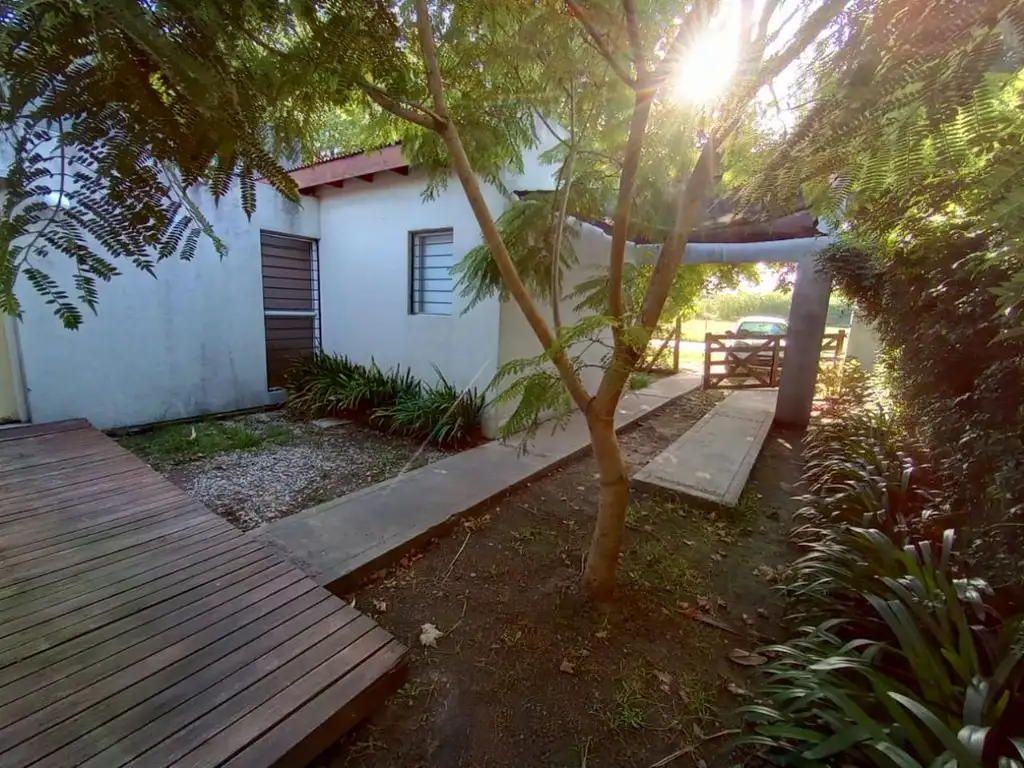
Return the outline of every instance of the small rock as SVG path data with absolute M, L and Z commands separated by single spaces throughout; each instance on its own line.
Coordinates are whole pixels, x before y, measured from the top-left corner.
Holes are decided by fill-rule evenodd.
M 315 428 L 322 430 L 330 429 L 350 423 L 350 421 L 331 417 L 327 417 L 313 420 L 311 423 Z
M 748 614 L 744 613 L 740 615 L 742 619 L 747 625 L 753 625 L 754 621 Z
M 766 657 L 759 654 L 749 652 L 743 649 L 736 648 L 730 651 L 727 656 L 732 662 L 745 666 L 760 666 L 769 662 Z
M 758 608 L 756 611 L 757 615 L 765 619 L 769 618 L 769 614 L 767 610 L 763 608 Z
M 575 666 L 571 661 L 570 663 L 567 659 L 563 659 L 560 665 L 559 670 L 564 673 L 569 674 L 575 674 Z
M 387 603 L 383 600 L 375 598 L 372 601 L 374 607 L 378 612 L 382 613 L 386 612 L 387 608 Z

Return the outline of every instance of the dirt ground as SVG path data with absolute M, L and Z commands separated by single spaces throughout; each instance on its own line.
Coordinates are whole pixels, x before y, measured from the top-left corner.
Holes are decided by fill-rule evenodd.
M 777 568 L 792 558 L 785 542 L 799 470 L 799 434 L 771 433 L 739 509 L 727 514 L 685 505 L 677 500 L 636 493 L 631 505 L 617 601 L 602 608 L 583 602 L 576 589 L 596 507 L 595 465 L 584 458 L 520 490 L 352 596 L 357 604 L 411 647 L 410 679 L 383 711 L 359 727 L 320 760 L 320 768 L 448 767 L 467 766 L 563 767 L 728 765 L 720 749 L 728 742 L 751 668 L 728 659 L 738 649 L 753 650 L 771 638 L 780 608 L 771 591 Z M 624 434 L 621 441 L 631 471 L 641 467 L 706 412 L 719 396 L 699 392 L 672 405 Z M 427 623 L 442 633 L 431 648 L 420 643 Z
M 322 430 L 309 422 L 290 418 L 284 409 L 195 424 L 197 432 L 190 432 L 193 425 L 176 424 L 151 433 L 123 438 L 122 443 L 152 464 L 161 473 L 209 508 L 241 529 L 248 530 L 377 483 L 447 455 L 418 440 L 389 434 L 352 422 Z M 228 431 L 224 441 L 232 448 L 204 453 L 191 449 L 190 444 L 208 437 L 206 430 Z

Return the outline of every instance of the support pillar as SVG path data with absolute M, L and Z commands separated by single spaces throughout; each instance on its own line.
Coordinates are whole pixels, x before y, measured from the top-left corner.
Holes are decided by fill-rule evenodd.
M 793 291 L 783 368 L 775 414 L 775 423 L 792 427 L 806 427 L 810 419 L 822 345 L 826 324 L 831 286 L 831 277 L 817 270 L 816 260 L 810 258 L 799 262 Z

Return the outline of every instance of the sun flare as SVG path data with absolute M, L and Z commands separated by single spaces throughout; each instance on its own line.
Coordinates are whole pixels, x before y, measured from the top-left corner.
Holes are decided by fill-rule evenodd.
M 711 104 L 723 95 L 729 84 L 737 63 L 738 41 L 734 25 L 727 23 L 729 19 L 718 19 L 718 23 L 709 28 L 704 36 L 694 42 L 678 66 L 673 93 L 674 99 L 679 102 L 701 105 Z

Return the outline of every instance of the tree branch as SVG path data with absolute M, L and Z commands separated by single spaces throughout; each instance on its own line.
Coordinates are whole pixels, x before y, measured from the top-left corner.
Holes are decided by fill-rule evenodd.
M 417 35 L 427 71 L 427 82 L 435 112 L 441 121 L 438 130 L 450 153 L 453 165 L 462 186 L 507 289 L 520 308 L 546 353 L 552 361 L 577 406 L 585 412 L 591 399 L 566 355 L 560 340 L 556 340 L 541 316 L 519 276 L 484 198 L 480 185 L 460 138 L 455 124 L 449 119 L 427 0 L 415 0 Z
M 658 321 L 685 250 L 689 234 L 698 222 L 705 198 L 713 186 L 718 147 L 738 127 L 747 104 L 753 99 L 760 87 L 792 63 L 845 8 L 847 0 L 827 0 L 805 22 L 786 48 L 763 64 L 756 75 L 739 85 L 737 101 L 743 106 L 704 145 L 688 180 L 677 199 L 673 228 L 659 252 L 637 324 L 644 347 Z M 625 346 L 617 343 L 612 363 L 607 370 L 595 395 L 595 405 L 599 410 L 617 402 L 642 345 Z
M 561 328 L 560 306 L 561 291 L 560 268 L 560 257 L 565 220 L 569 201 L 569 196 L 573 182 L 573 171 L 576 155 L 576 145 L 577 137 L 575 123 L 575 80 L 570 97 L 570 145 L 569 152 L 564 165 L 559 170 L 559 184 L 555 187 L 561 186 L 561 180 L 564 174 L 565 184 L 562 194 L 552 253 L 551 293 L 552 309 L 552 318 L 556 331 Z
M 782 0 L 766 0 L 759 19 L 756 40 L 767 45 L 768 28 L 771 18 L 780 5 Z
M 610 314 L 616 322 L 621 321 L 624 311 L 624 301 L 622 290 L 626 243 L 636 181 L 648 122 L 653 102 L 653 91 L 645 89 L 636 91 L 633 111 L 623 161 L 613 222 L 612 240 L 609 257 L 609 304 Z M 613 331 L 618 334 L 617 326 L 613 326 Z
M 635 0 L 622 0 L 626 23 L 627 33 L 632 53 L 635 76 L 638 83 L 647 74 L 647 65 L 638 25 Z
M 573 16 L 581 23 L 597 50 L 608 63 L 617 76 L 630 88 L 637 88 L 637 81 L 628 74 L 620 65 L 604 39 L 582 7 L 574 0 L 565 0 L 566 5 Z
M 383 109 L 395 115 L 400 118 L 431 130 L 437 130 L 441 122 L 439 117 L 431 110 L 421 105 L 395 98 L 368 82 L 363 82 L 358 85 L 367 96 Z

